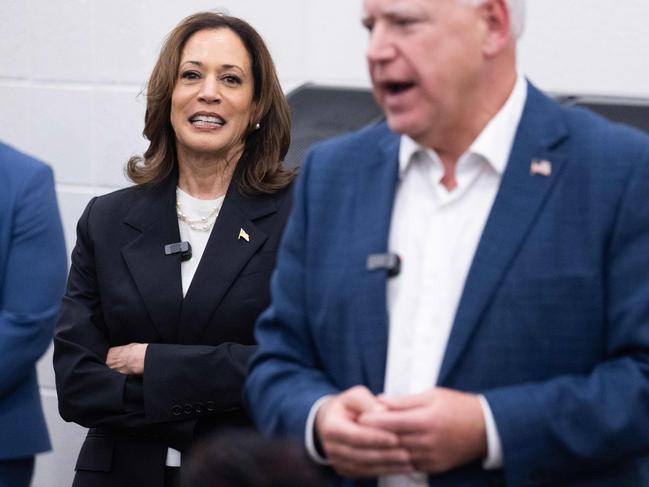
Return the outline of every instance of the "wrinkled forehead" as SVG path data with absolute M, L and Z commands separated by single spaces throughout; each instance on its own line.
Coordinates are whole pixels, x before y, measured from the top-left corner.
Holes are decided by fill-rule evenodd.
M 405 15 L 422 15 L 426 13 L 431 13 L 445 4 L 447 5 L 452 4 L 465 5 L 477 7 L 487 0 L 363 0 L 362 19 L 364 20 L 385 16 L 389 17 L 392 16 L 397 17 Z M 524 30 L 525 16 L 525 0 L 505 0 L 511 16 L 511 26 L 514 37 L 519 38 Z
M 430 7 L 436 2 L 448 0 L 363 0 L 363 16 L 379 16 L 403 13 L 407 13 L 419 10 L 425 10 Z
M 450 8 L 464 6 L 472 6 L 478 4 L 484 0 L 363 0 L 362 19 L 376 19 L 384 17 L 392 17 L 396 18 L 412 16 L 428 16 L 435 15 Z

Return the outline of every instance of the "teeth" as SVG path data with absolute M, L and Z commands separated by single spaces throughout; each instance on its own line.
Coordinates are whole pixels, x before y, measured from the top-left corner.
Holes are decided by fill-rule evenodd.
M 222 118 L 214 116 L 198 115 L 193 117 L 189 120 L 193 123 L 197 122 L 202 123 L 206 123 L 222 125 L 226 122 L 222 119 Z

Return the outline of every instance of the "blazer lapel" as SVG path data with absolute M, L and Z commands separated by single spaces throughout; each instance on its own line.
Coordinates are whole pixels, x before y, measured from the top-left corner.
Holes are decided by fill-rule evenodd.
M 163 342 L 175 342 L 176 330 L 182 299 L 182 289 L 180 267 L 180 254 L 166 256 L 163 248 L 166 244 L 178 242 L 180 238 L 175 208 L 177 176 L 173 174 L 160 184 L 142 188 L 142 193 L 137 202 L 130 210 L 123 222 L 141 232 L 136 238 L 122 248 L 122 254 L 146 308 Z
M 354 245 L 361 270 L 361 282 L 354 284 L 356 290 L 354 303 L 353 316 L 355 323 L 358 350 L 361 356 L 365 382 L 374 393 L 383 392 L 388 340 L 388 317 L 386 297 L 387 271 L 366 271 L 366 259 L 369 254 L 387 252 L 391 216 L 398 174 L 398 151 L 400 137 L 386 129 L 385 134 L 380 140 L 378 150 L 360 152 L 356 173 L 356 185 L 358 189 L 355 201 L 356 210 L 354 223 Z
M 564 155 L 558 152 L 557 146 L 568 135 L 559 107 L 528 83 L 528 97 L 506 170 L 472 262 L 454 321 L 438 380 L 439 385 L 444 384 L 461 355 L 517 252 L 538 215 L 551 189 L 559 177 L 564 164 Z M 548 175 L 532 174 L 531 164 L 534 159 L 549 161 L 552 172 Z
M 179 334 L 179 343 L 197 343 L 201 335 L 224 296 L 245 265 L 267 239 L 267 235 L 255 224 L 254 220 L 278 211 L 275 196 L 269 195 L 243 196 L 239 191 L 234 181 L 230 185 L 197 270 L 183 302 Z M 248 238 L 239 237 L 242 230 L 247 234 Z

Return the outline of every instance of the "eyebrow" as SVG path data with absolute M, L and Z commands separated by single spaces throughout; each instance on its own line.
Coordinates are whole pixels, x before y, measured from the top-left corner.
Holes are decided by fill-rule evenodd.
M 223 69 L 235 69 L 239 70 L 242 74 L 245 74 L 245 71 L 239 66 L 235 64 L 224 64 L 220 66 Z M 182 66 L 185 64 L 189 64 L 194 65 L 199 67 L 203 67 L 204 63 L 200 61 L 190 60 L 188 60 L 181 63 L 180 66 Z

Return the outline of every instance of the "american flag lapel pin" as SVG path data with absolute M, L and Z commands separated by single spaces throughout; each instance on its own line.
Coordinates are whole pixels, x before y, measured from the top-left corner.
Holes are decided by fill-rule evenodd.
M 552 165 L 550 161 L 543 159 L 538 159 L 536 158 L 531 161 L 530 166 L 530 175 L 537 175 L 547 177 L 551 176 L 552 170 Z
M 247 232 L 242 228 L 241 228 L 238 236 L 238 240 L 243 239 L 247 242 L 249 242 L 249 236 Z

